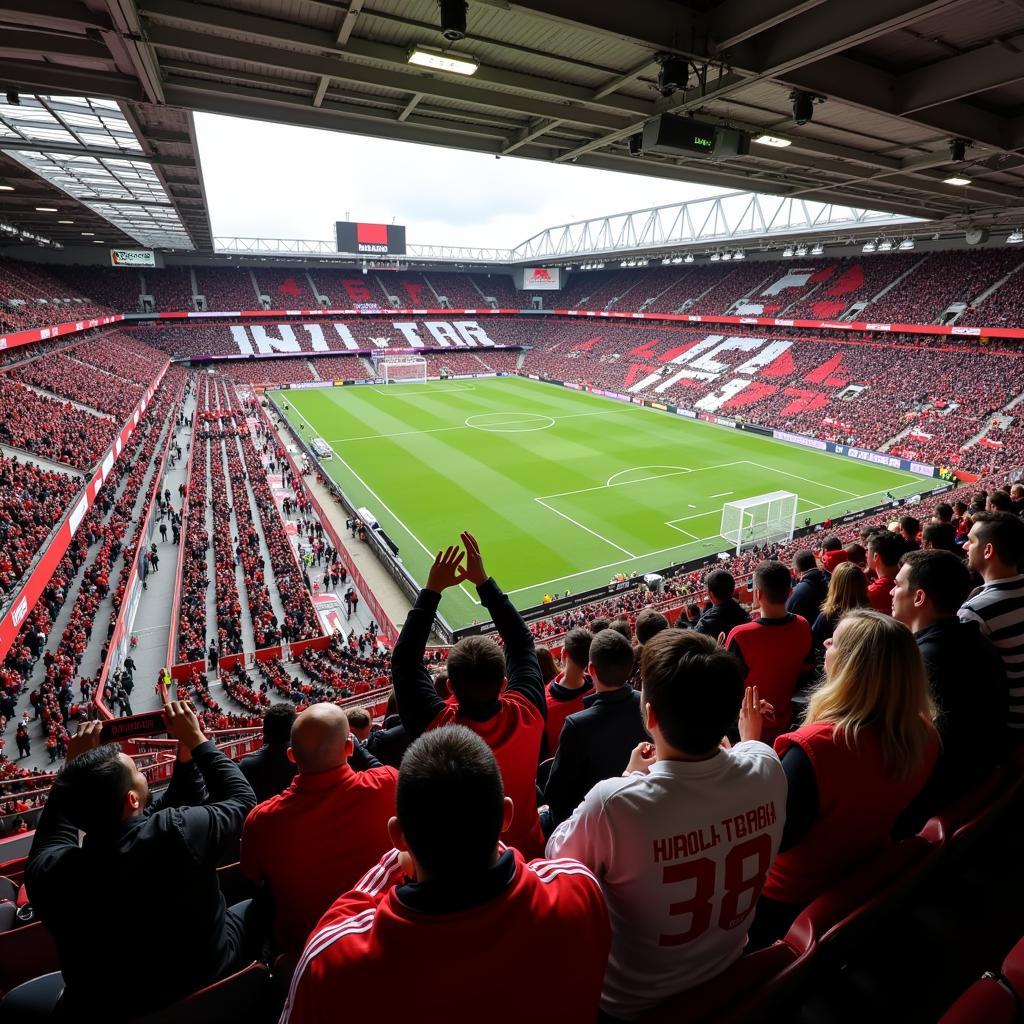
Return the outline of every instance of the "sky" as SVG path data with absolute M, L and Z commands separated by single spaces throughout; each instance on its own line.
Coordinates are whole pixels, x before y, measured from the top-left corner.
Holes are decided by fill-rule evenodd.
M 335 220 L 406 224 L 408 243 L 511 248 L 544 228 L 578 220 L 720 194 L 723 190 L 643 176 L 483 154 L 214 115 L 196 113 L 195 118 L 207 198 L 214 234 L 272 238 L 333 239 Z

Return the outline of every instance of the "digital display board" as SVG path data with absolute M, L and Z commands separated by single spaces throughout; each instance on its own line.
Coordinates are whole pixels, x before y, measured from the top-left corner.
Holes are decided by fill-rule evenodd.
M 557 290 L 561 288 L 560 273 L 560 268 L 550 267 L 535 267 L 524 270 L 523 288 L 529 290 Z
M 406 251 L 406 231 L 405 226 L 356 222 L 336 222 L 337 248 L 339 252 L 366 255 L 404 255 Z

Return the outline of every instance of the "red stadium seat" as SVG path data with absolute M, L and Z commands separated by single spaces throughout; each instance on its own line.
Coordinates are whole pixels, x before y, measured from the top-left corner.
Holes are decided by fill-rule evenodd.
M 1021 939 L 1010 951 L 1005 958 L 1002 965 L 1002 973 L 1003 977 L 1013 990 L 1019 1000 L 1024 1004 L 1024 939 Z
M 0 992 L 6 993 L 16 986 L 33 978 L 58 970 L 59 964 L 56 946 L 52 937 L 42 923 L 39 922 L 0 933 Z
M 8 900 L 0 901 L 0 933 L 5 932 L 17 927 L 19 923 L 17 916 L 17 909 L 16 904 Z
M 841 883 L 815 900 L 797 917 L 785 938 L 793 948 L 805 950 L 808 958 L 825 951 L 830 955 L 841 955 L 855 945 L 883 919 L 908 898 L 929 870 L 939 853 L 939 848 L 918 835 L 889 847 Z
M 1017 1020 L 1017 1002 L 1013 993 L 996 978 L 987 975 L 972 984 L 940 1018 L 939 1024 L 1010 1024 Z
M 1024 777 L 1015 765 L 1005 768 L 998 768 L 983 782 L 931 818 L 922 829 L 921 836 L 942 848 L 944 867 L 955 865 L 994 829 L 1024 786 Z
M 638 1019 L 643 1024 L 699 1024 L 706 1021 L 711 1022 L 748 1021 L 768 1009 L 788 986 L 788 982 L 798 959 L 798 953 L 783 940 L 771 946 L 742 957 L 718 977 L 681 993 Z
M 244 1021 L 251 1024 L 274 1019 L 279 1009 L 268 997 L 271 991 L 269 970 L 261 962 L 254 962 L 242 970 L 207 987 L 171 1006 L 136 1019 L 135 1024 L 220 1024 L 229 1020 Z

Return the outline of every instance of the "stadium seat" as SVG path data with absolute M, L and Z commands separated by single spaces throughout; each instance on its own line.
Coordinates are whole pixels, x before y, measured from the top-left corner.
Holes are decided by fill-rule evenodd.
M 135 1024 L 220 1024 L 228 1020 L 242 1021 L 253 1024 L 274 1019 L 279 1009 L 268 997 L 271 991 L 270 974 L 266 966 L 259 962 L 253 962 L 242 970 L 210 985 L 174 1005 L 136 1019 Z
M 939 1024 L 1010 1024 L 1017 1020 L 1017 1011 L 1018 1005 L 1013 993 L 998 979 L 991 975 L 986 975 L 971 985 L 950 1007 L 940 1019 Z
M 53 938 L 41 922 L 0 932 L 0 993 L 7 992 L 16 986 L 36 977 L 57 970 L 59 963 L 57 950 Z
M 807 958 L 825 953 L 831 956 L 840 956 L 857 944 L 883 919 L 906 901 L 934 863 L 941 848 L 921 837 L 916 836 L 891 846 L 805 908 L 791 926 L 785 941 Z
M 1024 939 L 1021 939 L 1010 951 L 1004 959 L 1002 966 L 1002 973 L 1003 977 L 1013 990 L 1019 1000 L 1024 1004 Z
M 1024 777 L 1014 764 L 1006 768 L 998 768 L 983 782 L 929 820 L 921 833 L 923 837 L 942 848 L 944 868 L 955 866 L 997 826 L 1010 806 L 1024 787 Z
M 0 900 L 5 900 L 16 901 L 19 893 L 19 888 L 18 884 L 5 876 L 0 876 Z
M 643 1024 L 698 1024 L 705 1021 L 726 1022 L 735 1020 L 749 1021 L 768 1011 L 788 987 L 789 976 L 798 960 L 797 952 L 784 940 L 743 957 L 717 977 L 679 994 L 638 1019 Z
M 19 923 L 16 904 L 8 900 L 0 901 L 0 933 L 5 932 L 14 928 L 18 927 Z
M 9 990 L 0 1002 L 0 1018 L 7 1024 L 29 1024 L 36 1021 L 46 1021 L 52 1019 L 64 988 L 64 979 L 59 970 L 32 978 Z

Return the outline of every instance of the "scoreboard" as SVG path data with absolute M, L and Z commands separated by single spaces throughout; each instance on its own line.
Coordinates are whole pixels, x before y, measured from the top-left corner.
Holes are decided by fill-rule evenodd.
M 336 222 L 337 250 L 342 253 L 353 253 L 363 255 L 404 255 L 406 251 L 406 226 L 355 222 Z

